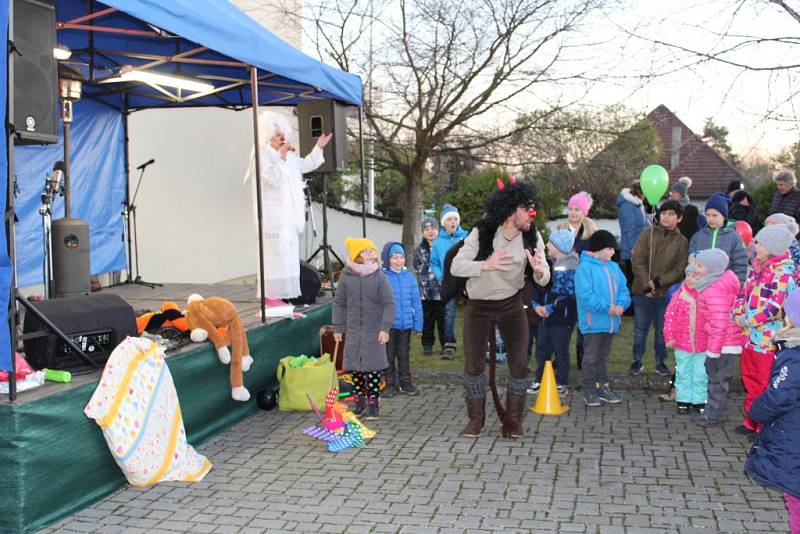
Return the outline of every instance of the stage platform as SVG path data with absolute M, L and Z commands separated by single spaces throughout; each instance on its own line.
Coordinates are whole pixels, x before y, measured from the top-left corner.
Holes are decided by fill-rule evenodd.
M 33 532 L 100 499 L 127 483 L 108 450 L 99 427 L 82 413 L 99 380 L 100 372 L 78 376 L 69 384 L 49 383 L 34 390 L 20 393 L 16 403 L 9 403 L 5 395 L 0 405 L 0 532 Z M 245 403 L 231 400 L 228 368 L 220 363 L 211 343 L 193 344 L 167 355 L 167 362 L 179 396 L 184 423 L 190 444 L 198 444 L 258 410 L 255 399 L 258 391 L 277 387 L 276 369 L 279 359 L 287 355 L 319 353 L 319 329 L 331 320 L 331 297 L 319 299 L 316 305 L 296 308 L 306 316 L 296 320 L 272 320 L 262 325 L 258 316 L 259 305 L 252 286 L 240 283 L 219 285 L 169 284 L 154 288 L 131 284 L 102 290 L 119 294 L 137 310 L 157 310 L 165 300 L 171 300 L 183 307 L 189 294 L 198 293 L 204 296 L 223 296 L 235 303 L 245 324 L 254 364 L 245 375 L 245 386 L 251 391 L 251 400 Z

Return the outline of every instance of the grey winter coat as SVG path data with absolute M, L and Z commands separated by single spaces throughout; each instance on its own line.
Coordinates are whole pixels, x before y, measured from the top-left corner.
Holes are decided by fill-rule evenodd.
M 389 281 L 381 269 L 362 278 L 349 267 L 345 267 L 338 283 L 333 305 L 333 326 L 336 333 L 345 333 L 344 361 L 343 365 L 346 370 L 364 372 L 379 371 L 388 368 L 386 346 L 378 343 L 379 332 L 384 331 L 388 333 L 394 321 L 395 305 Z

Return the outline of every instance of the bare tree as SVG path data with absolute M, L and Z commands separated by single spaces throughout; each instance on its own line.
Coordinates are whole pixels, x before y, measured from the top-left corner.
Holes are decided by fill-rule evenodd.
M 375 144 L 376 165 L 400 172 L 406 181 L 403 191 L 403 243 L 408 247 L 418 239 L 424 181 L 431 157 L 478 150 L 510 137 L 531 125 L 514 121 L 524 97 L 536 98 L 534 106 L 559 109 L 560 88 L 565 82 L 584 79 L 579 60 L 579 50 L 590 45 L 579 32 L 589 16 L 603 6 L 604 0 L 438 0 L 392 1 L 320 0 L 310 6 L 310 35 L 322 59 L 335 62 L 340 68 L 363 75 L 367 84 L 367 100 L 364 108 L 370 142 Z
M 746 101 L 745 106 L 763 119 L 794 124 L 798 123 L 796 82 L 800 71 L 800 62 L 797 58 L 800 51 L 800 7 L 796 0 L 709 0 L 678 11 L 679 7 L 663 19 L 641 21 L 633 27 L 623 23 L 617 24 L 617 28 L 632 38 L 632 48 L 643 42 L 651 44 L 651 72 L 628 73 L 628 77 L 639 76 L 647 82 L 681 71 L 690 70 L 702 75 L 712 65 L 730 69 L 730 85 L 722 100 L 726 100 L 734 86 L 747 80 L 767 88 L 766 97 L 760 102 Z

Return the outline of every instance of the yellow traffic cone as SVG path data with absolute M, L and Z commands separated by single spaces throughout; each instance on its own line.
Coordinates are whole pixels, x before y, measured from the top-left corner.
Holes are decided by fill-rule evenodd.
M 567 412 L 570 408 L 562 406 L 558 392 L 554 373 L 551 360 L 547 360 L 545 366 L 539 391 L 535 405 L 529 409 L 535 413 L 545 415 L 561 415 Z

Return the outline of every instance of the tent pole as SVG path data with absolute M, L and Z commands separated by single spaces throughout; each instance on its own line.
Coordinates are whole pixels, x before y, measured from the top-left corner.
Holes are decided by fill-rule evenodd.
M 365 174 L 364 149 L 363 126 L 363 106 L 359 106 L 358 125 L 359 123 L 359 148 L 360 170 L 362 217 L 362 237 L 366 237 L 366 225 Z
M 263 243 L 263 226 L 262 193 L 260 177 L 261 175 L 261 162 L 259 146 L 258 105 L 258 91 L 257 68 L 251 65 L 251 88 L 253 116 L 253 130 L 254 142 L 255 180 L 257 204 L 258 236 L 259 268 L 261 322 L 266 323 L 265 288 L 264 256 Z
M 133 282 L 132 264 L 133 260 L 130 227 L 130 190 L 130 173 L 129 150 L 129 120 L 128 95 L 126 91 L 123 95 L 123 123 L 124 145 L 124 157 L 125 189 L 125 197 L 123 209 L 123 223 L 125 226 L 124 231 L 127 242 L 127 278 L 126 282 Z
M 13 63 L 15 59 L 13 50 L 10 46 L 7 51 L 7 97 L 6 108 L 7 174 L 6 178 L 7 186 L 6 208 L 4 216 L 7 244 L 7 251 L 11 269 L 11 276 L 8 309 L 8 325 L 10 336 L 10 355 L 11 363 L 9 375 L 9 402 L 15 402 L 17 398 L 16 369 L 16 355 L 18 322 L 19 318 L 17 303 L 17 285 L 15 251 L 15 221 L 14 198 L 15 185 L 14 162 L 14 131 L 9 126 L 12 120 L 14 111 L 14 73 Z M 10 2 L 9 9 L 8 34 L 9 42 L 13 43 L 14 39 L 13 30 L 13 23 L 14 15 L 13 2 Z

